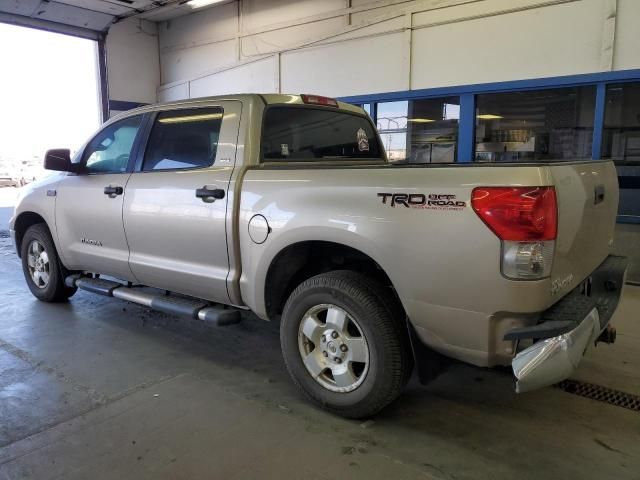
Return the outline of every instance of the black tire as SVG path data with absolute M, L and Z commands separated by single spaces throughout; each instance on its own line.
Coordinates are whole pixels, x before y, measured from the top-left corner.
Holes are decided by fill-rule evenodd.
M 389 290 L 359 273 L 350 271 L 333 271 L 312 277 L 301 284 L 292 292 L 284 308 L 280 329 L 281 343 L 285 364 L 296 385 L 314 402 L 324 409 L 347 418 L 362 418 L 374 415 L 398 397 L 410 376 L 412 365 L 411 351 L 402 310 Z M 368 363 L 365 377 L 355 389 L 345 392 L 337 392 L 325 387 L 313 377 L 305 366 L 299 344 L 300 325 L 306 313 L 318 305 L 335 305 L 348 314 L 349 318 L 355 320 L 368 348 Z
M 22 239 L 21 248 L 21 257 L 24 276 L 28 286 L 34 296 L 39 300 L 46 302 L 64 302 L 78 290 L 74 287 L 67 287 L 64 282 L 65 277 L 70 273 L 62 266 L 49 230 L 45 224 L 40 223 L 33 225 L 27 229 Z M 48 269 L 47 267 L 48 279 L 46 285 L 36 285 L 29 268 L 29 249 L 34 241 L 43 247 L 48 257 Z

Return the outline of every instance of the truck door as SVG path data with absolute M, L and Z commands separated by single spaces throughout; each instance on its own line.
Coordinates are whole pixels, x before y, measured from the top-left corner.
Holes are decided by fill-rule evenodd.
M 223 303 L 230 302 L 225 281 L 229 270 L 226 219 L 234 202 L 227 195 L 235 160 L 241 105 L 239 101 L 222 101 L 212 105 L 195 108 L 175 108 L 158 112 L 154 119 L 144 153 L 127 185 L 123 218 L 130 250 L 129 265 L 138 281 L 143 284 Z
M 135 115 L 107 125 L 87 144 L 79 159 L 81 165 L 79 173 L 66 176 L 59 184 L 56 191 L 56 229 L 61 247 L 61 254 L 67 267 L 73 270 L 85 270 L 114 276 L 119 278 L 128 279 L 132 277 L 128 264 L 129 252 L 122 221 L 123 195 L 133 164 L 129 162 L 134 155 L 134 147 L 143 122 L 143 115 Z

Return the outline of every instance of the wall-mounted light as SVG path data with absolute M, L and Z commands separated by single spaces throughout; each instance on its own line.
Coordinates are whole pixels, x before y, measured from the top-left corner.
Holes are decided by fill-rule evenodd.
M 183 3 L 189 6 L 193 9 L 199 8 L 212 5 L 218 3 L 220 3 L 226 0 L 187 0 L 189 1 Z
M 476 116 L 479 119 L 488 120 L 501 119 L 504 117 L 503 116 L 491 114 L 481 114 Z

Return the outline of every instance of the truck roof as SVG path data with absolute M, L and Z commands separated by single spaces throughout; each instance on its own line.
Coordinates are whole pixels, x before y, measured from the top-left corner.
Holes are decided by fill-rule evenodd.
M 112 117 L 109 121 L 116 119 L 147 112 L 161 110 L 167 107 L 181 107 L 185 108 L 192 107 L 203 106 L 213 101 L 227 100 L 240 101 L 244 103 L 252 103 L 259 102 L 268 105 L 301 105 L 305 104 L 302 98 L 302 94 L 233 94 L 231 95 L 226 95 L 203 97 L 153 104 L 140 107 L 127 111 Z M 362 109 L 351 104 L 337 101 L 339 109 L 359 113 L 363 113 Z

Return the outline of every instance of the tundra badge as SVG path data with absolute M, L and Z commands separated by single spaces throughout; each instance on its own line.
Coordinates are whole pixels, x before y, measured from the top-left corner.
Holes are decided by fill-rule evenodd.
M 84 237 L 81 238 L 81 243 L 87 244 L 89 245 L 102 247 L 102 243 L 100 241 L 96 240 L 88 239 Z

